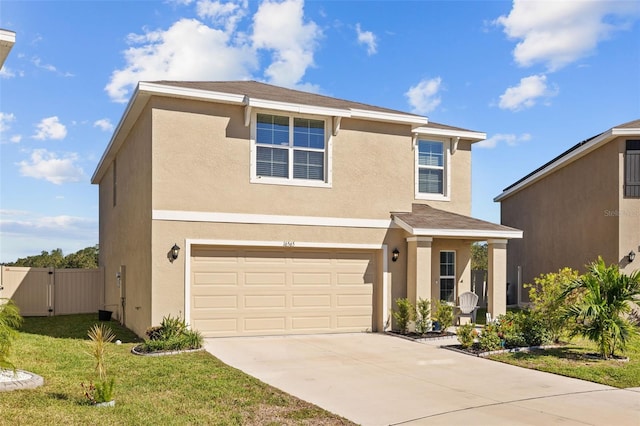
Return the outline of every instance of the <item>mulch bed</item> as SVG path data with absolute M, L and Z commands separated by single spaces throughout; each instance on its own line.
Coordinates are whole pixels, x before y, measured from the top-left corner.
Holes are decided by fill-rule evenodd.
M 456 336 L 456 334 L 452 332 L 442 332 L 432 331 L 422 334 L 414 332 L 410 332 L 405 334 L 394 331 L 387 331 L 386 333 L 394 336 L 403 338 L 408 340 L 419 341 L 424 341 L 449 338 L 449 337 Z

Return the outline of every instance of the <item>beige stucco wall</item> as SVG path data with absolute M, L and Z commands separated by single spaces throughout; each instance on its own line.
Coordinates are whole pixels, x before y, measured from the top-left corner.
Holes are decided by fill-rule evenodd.
M 151 250 L 151 135 L 150 116 L 148 112 L 141 115 L 140 119 L 129 134 L 127 141 L 116 155 L 117 198 L 115 207 L 113 203 L 113 179 L 114 167 L 113 162 L 99 184 L 100 226 L 100 265 L 104 267 L 105 279 L 105 304 L 107 309 L 113 311 L 116 318 L 122 321 L 123 313 L 120 302 L 121 291 L 126 292 L 125 323 L 136 333 L 143 335 L 151 316 Z M 121 269 L 123 265 L 122 287 L 118 289 L 116 275 Z
M 619 174 L 616 166 L 619 162 L 619 148 L 617 143 L 609 143 L 511 196 L 501 202 L 501 223 L 524 231 L 523 239 L 510 240 L 507 249 L 507 281 L 513 283 L 518 283 L 518 266 L 522 267 L 522 283 L 533 283 L 533 278 L 543 273 L 554 272 L 565 266 L 584 271 L 584 266 L 601 255 L 609 263 L 618 262 L 618 218 L 605 215 L 606 210 L 616 209 L 618 205 Z M 521 302 L 529 302 L 528 294 L 521 289 Z
M 250 127 L 244 127 L 244 111 L 243 107 L 179 100 L 152 98 L 154 125 L 154 165 L 153 208 L 163 210 L 248 213 L 286 215 L 363 218 L 389 218 L 390 211 L 410 211 L 414 198 L 414 153 L 409 126 L 343 119 L 338 135 L 332 137 L 332 188 L 318 188 L 254 183 L 250 183 Z M 451 202 L 418 201 L 443 209 L 469 215 L 471 206 L 470 179 L 470 142 L 460 141 L 457 152 L 451 157 Z
M 619 178 L 619 207 L 606 212 L 610 219 L 617 219 L 619 231 L 618 260 L 621 270 L 627 274 L 640 269 L 640 198 L 624 198 L 625 160 L 624 155 L 626 148 L 626 142 L 627 138 L 618 138 L 612 144 L 617 145 L 618 150 Z M 629 263 L 627 257 L 628 253 L 633 250 L 637 256 L 634 262 Z

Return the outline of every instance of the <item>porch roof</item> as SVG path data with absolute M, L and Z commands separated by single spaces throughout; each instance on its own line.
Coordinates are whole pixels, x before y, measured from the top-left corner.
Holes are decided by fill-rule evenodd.
M 412 212 L 392 212 L 391 216 L 394 223 L 415 236 L 424 236 L 454 238 L 466 238 L 479 240 L 484 239 L 503 239 L 522 238 L 524 231 L 517 229 L 454 213 L 441 210 L 422 204 L 412 204 Z

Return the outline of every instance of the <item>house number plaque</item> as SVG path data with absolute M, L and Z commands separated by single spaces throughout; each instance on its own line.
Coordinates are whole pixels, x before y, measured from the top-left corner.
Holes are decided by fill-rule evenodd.
M 283 241 L 283 247 L 295 247 L 295 241 Z

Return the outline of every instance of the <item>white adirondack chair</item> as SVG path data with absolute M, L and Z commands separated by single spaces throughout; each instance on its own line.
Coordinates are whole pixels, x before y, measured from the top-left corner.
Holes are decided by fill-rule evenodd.
M 478 295 L 472 292 L 466 292 L 459 295 L 459 306 L 457 306 L 459 312 L 457 316 L 458 324 L 461 317 L 467 317 L 471 318 L 472 323 L 476 323 L 477 304 L 478 300 Z

